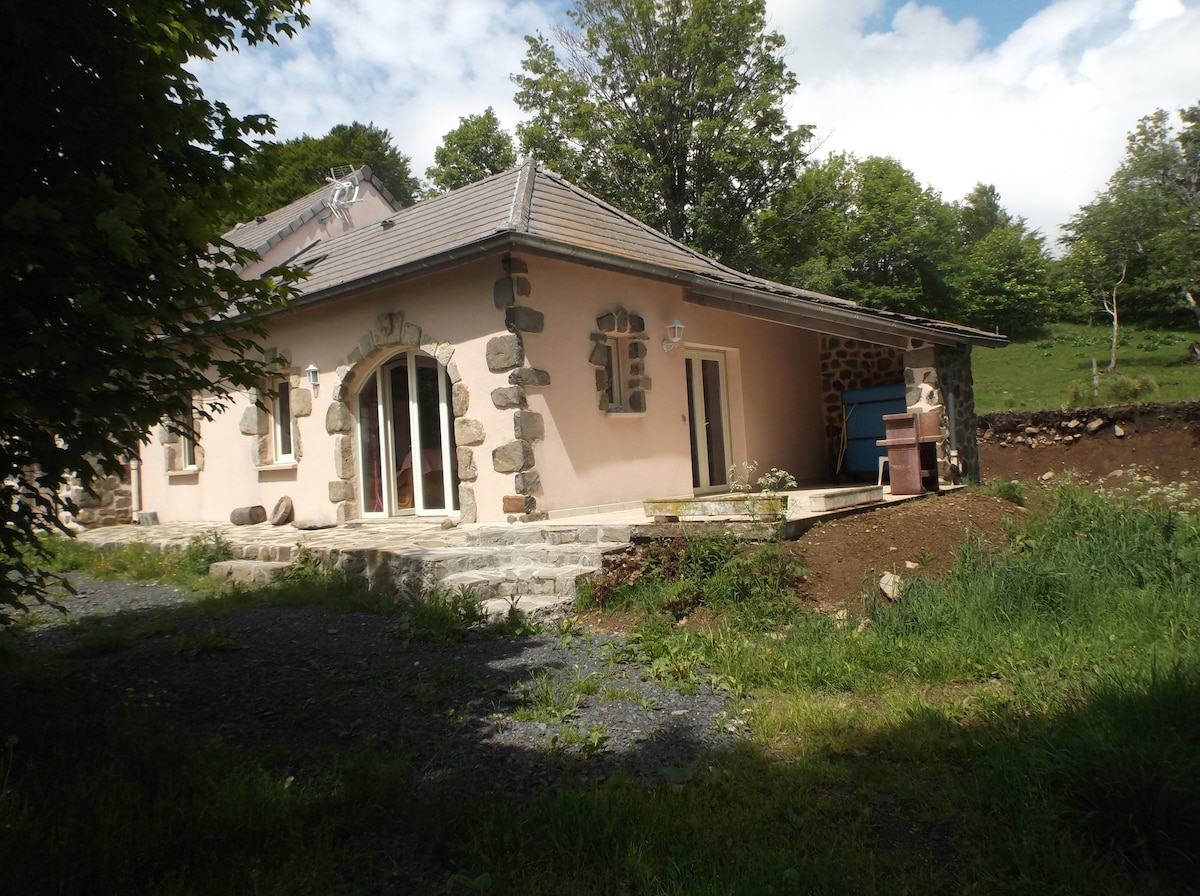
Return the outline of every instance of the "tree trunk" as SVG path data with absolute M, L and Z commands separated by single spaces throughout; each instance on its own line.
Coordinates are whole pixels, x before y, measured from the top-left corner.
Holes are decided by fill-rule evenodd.
M 1110 351 L 1110 360 L 1106 373 L 1111 373 L 1117 368 L 1117 354 L 1119 335 L 1118 294 L 1121 285 L 1125 282 L 1128 271 L 1128 260 L 1123 265 L 1121 277 L 1114 285 L 1111 294 L 1111 298 L 1104 303 L 1105 309 L 1110 315 L 1112 320 L 1112 337 Z
M 1196 318 L 1198 327 L 1200 327 L 1200 305 L 1191 290 L 1185 289 L 1183 293 L 1185 301 Z

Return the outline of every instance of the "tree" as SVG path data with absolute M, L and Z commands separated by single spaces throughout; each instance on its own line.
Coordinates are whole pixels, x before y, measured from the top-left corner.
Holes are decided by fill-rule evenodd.
M 412 205 L 420 196 L 420 182 L 411 172 L 411 160 L 397 149 L 388 130 L 375 125 L 355 122 L 336 125 L 323 137 L 303 136 L 280 142 L 263 141 L 251 160 L 251 174 L 257 184 L 254 192 L 240 213 L 240 217 L 249 218 L 273 211 L 325 185 L 332 169 L 341 166 L 361 167 L 366 164 L 391 193 L 400 207 Z
M 522 150 L 672 237 L 733 265 L 748 256 L 750 220 L 799 169 L 811 129 L 790 127 L 782 105 L 796 83 L 782 59 L 783 37 L 767 30 L 763 0 L 579 0 L 568 14 L 575 27 L 554 32 L 564 56 L 541 34 L 530 37 L 522 74 L 515 75 L 517 105 L 533 116 L 517 128 Z
M 271 364 L 255 341 L 258 316 L 291 294 L 277 269 L 270 280 L 241 281 L 232 265 L 249 257 L 219 239 L 228 209 L 244 197 L 243 162 L 253 149 L 247 137 L 269 133 L 273 123 L 262 114 L 235 118 L 224 104 L 206 99 L 185 64 L 246 43 L 275 42 L 307 23 L 300 0 L 181 0 L 167 5 L 123 0 L 61 0 L 35 14 L 14 0 L 0 0 L 0 46 L 10 70 L 4 81 L 4 108 L 14 125 L 5 134 L 6 163 L 0 171 L 0 303 L 6 314 L 0 372 L 0 609 L 45 599 L 52 578 L 41 572 L 36 552 L 44 534 L 64 528 L 58 514 L 71 507 L 60 491 L 72 473 L 88 488 L 100 474 L 114 472 L 164 418 L 176 431 L 189 432 L 196 396 L 201 417 L 220 411 L 233 390 L 255 385 Z
M 1034 332 L 1042 328 L 1056 310 L 1057 288 L 1051 272 L 1051 261 L 1041 234 L 1029 231 L 1020 219 L 996 227 L 979 239 L 965 246 L 952 280 L 959 299 L 958 321 L 969 325 L 998 331 L 1010 335 Z
M 1127 139 L 1125 158 L 1095 201 L 1083 207 L 1067 226 L 1065 240 L 1070 255 L 1083 242 L 1089 259 L 1098 252 L 1100 267 L 1108 272 L 1106 286 L 1095 293 L 1097 301 L 1114 303 L 1117 284 L 1126 297 L 1126 308 L 1138 319 L 1162 323 L 1175 319 L 1181 309 L 1187 308 L 1200 326 L 1200 303 L 1196 297 L 1200 282 L 1200 104 L 1180 111 L 1180 127 L 1176 128 L 1168 114 L 1161 109 L 1141 119 Z
M 958 207 L 958 229 L 966 245 L 972 245 L 984 239 L 998 228 L 1007 227 L 1013 223 L 1012 218 L 1000 203 L 1000 196 L 994 185 L 977 184 Z
M 756 225 L 762 261 L 772 275 L 798 286 L 826 291 L 890 311 L 951 318 L 958 316 L 958 296 L 951 283 L 955 259 L 954 214 L 935 191 L 921 187 L 913 175 L 893 159 L 872 157 L 859 161 L 851 155 L 835 155 L 802 173 L 789 188 L 780 191 Z
M 961 254 L 952 279 L 959 297 L 959 318 L 962 322 L 983 328 L 994 328 L 1009 335 L 1036 330 L 1043 326 L 1057 304 L 1057 290 L 1043 236 L 1029 230 L 1023 218 L 1014 219 L 1001 205 L 999 194 L 994 185 L 978 184 L 956 208 Z
M 488 107 L 481 115 L 460 117 L 459 126 L 444 135 L 442 145 L 437 148 L 434 155 L 436 165 L 428 168 L 425 172 L 438 192 L 452 190 L 512 168 L 517 162 L 517 153 L 511 136 L 499 127 L 499 121 L 492 107 Z

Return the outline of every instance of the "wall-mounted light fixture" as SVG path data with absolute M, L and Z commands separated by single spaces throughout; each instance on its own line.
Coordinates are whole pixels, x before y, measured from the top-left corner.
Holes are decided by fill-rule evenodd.
M 664 352 L 668 352 L 675 348 L 681 341 L 684 328 L 682 322 L 677 319 L 673 319 L 667 326 L 667 338 L 663 340 L 662 347 Z
M 312 389 L 314 396 L 318 395 L 319 387 L 319 369 L 315 363 L 312 363 L 305 368 L 305 372 L 308 376 L 308 380 Z

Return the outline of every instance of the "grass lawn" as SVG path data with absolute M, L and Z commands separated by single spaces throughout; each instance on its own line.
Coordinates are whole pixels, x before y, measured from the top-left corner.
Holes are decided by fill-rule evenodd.
M 413 768 L 406 757 L 359 745 L 327 758 L 329 774 L 301 785 L 272 775 L 272 748 L 237 747 L 160 722 L 157 714 L 106 710 L 70 691 L 65 656 L 36 661 L 0 652 L 0 869 L 12 893 L 166 894 L 407 892 L 403 887 L 357 889 L 371 865 L 412 850 L 454 870 L 433 892 L 527 894 L 1096 894 L 1193 893 L 1200 876 L 1200 521 L 1194 501 L 1164 493 L 1105 494 L 1066 485 L 1032 500 L 1027 523 L 1004 547 L 969 547 L 941 579 L 917 581 L 901 600 L 860 619 L 813 615 L 770 584 L 791 581 L 790 559 L 769 544 L 756 552 L 729 538 L 695 539 L 664 568 L 649 566 L 638 582 L 591 600 L 634 620 L 629 634 L 645 673 L 686 689 L 713 683 L 744 703 L 753 733 L 741 747 L 659 778 L 591 781 L 569 774 L 523 802 L 486 798 L 460 780 L 431 789 L 426 769 Z M 675 623 L 702 610 L 712 625 L 692 631 Z M 424 627 L 400 624 L 409 639 Z
M 1047 331 L 1038 337 L 1016 341 L 1002 349 L 976 349 L 972 354 L 976 409 L 978 413 L 1009 410 L 1036 410 L 1124 403 L 1200 401 L 1200 364 L 1189 363 L 1189 344 L 1200 339 L 1200 330 L 1161 331 L 1122 327 L 1118 356 L 1117 377 L 1103 375 L 1099 397 L 1092 398 L 1092 362 L 1095 358 L 1102 372 L 1108 365 L 1111 331 L 1105 326 L 1055 323 L 1048 326 Z

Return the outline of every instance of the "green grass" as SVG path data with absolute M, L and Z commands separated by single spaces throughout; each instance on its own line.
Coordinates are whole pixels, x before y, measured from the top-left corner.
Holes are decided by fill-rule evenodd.
M 1102 376 L 1101 394 L 1093 401 L 1091 365 L 1094 358 L 1103 372 L 1108 363 L 1111 332 L 1105 325 L 1050 324 L 1044 334 L 1016 341 L 1002 349 L 976 349 L 972 355 L 976 408 L 979 413 L 1008 410 L 1036 410 L 1124 403 L 1195 401 L 1200 399 L 1200 364 L 1188 363 L 1188 346 L 1200 338 L 1200 332 L 1193 330 L 1160 331 L 1123 327 L 1118 354 L 1117 377 Z
M 1106 494 L 1064 485 L 1037 499 L 1008 546 L 964 550 L 948 574 L 910 587 L 903 600 L 857 620 L 806 615 L 786 597 L 768 592 L 747 570 L 777 570 L 769 548 L 760 562 L 733 542 L 709 542 L 646 572 L 660 587 L 603 596 L 640 619 L 630 651 L 644 672 L 688 688 L 714 683 L 744 697 L 753 736 L 736 748 L 653 779 L 619 774 L 601 782 L 570 773 L 525 799 L 497 799 L 485 782 L 440 779 L 405 756 L 364 742 L 333 755 L 280 758 L 277 747 L 239 748 L 175 726 L 149 696 L 106 706 L 73 688 L 64 656 L 44 664 L 10 657 L 0 684 L 0 866 L 13 893 L 358 893 L 383 880 L 395 892 L 572 894 L 969 893 L 980 895 L 1194 893 L 1200 862 L 1200 519 L 1193 508 L 1151 488 Z M 614 695 L 591 677 L 564 683 L 532 677 L 521 697 L 537 717 L 567 714 L 581 694 Z M 453 594 L 416 607 L 422 623 L 402 625 L 401 635 L 449 641 L 464 620 Z M 679 575 L 702 577 L 687 601 L 711 614 L 704 632 L 678 626 Z M 571 736 L 603 752 L 612 732 L 598 727 Z M 195 650 L 227 650 L 237 639 L 227 632 Z M 312 771 L 299 779 L 280 769 L 294 763 Z

